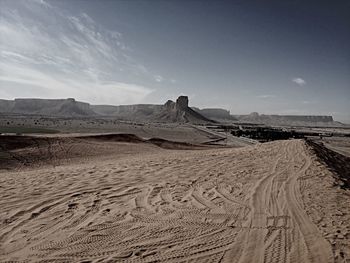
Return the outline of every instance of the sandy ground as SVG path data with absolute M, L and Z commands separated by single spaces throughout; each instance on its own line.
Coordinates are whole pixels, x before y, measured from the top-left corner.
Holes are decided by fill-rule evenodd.
M 346 156 L 350 157 L 350 137 L 326 137 L 321 140 L 322 139 L 314 139 L 315 142 L 321 143 L 325 146 L 331 150 L 339 153 Z
M 0 171 L 0 261 L 73 262 L 273 262 L 350 262 L 350 189 L 342 189 L 334 176 L 302 140 L 290 140 L 262 144 L 236 149 L 170 150 L 147 144 L 130 144 L 129 154 L 122 154 L 129 144 L 117 142 L 112 143 L 117 152 L 104 157 L 95 157 L 83 162 L 72 162 L 55 166 L 34 167 L 17 171 Z
M 65 132 L 69 137 L 73 133 L 131 133 L 143 138 L 161 138 L 174 141 L 184 141 L 194 143 L 201 143 L 217 139 L 221 137 L 216 136 L 197 130 L 193 125 L 176 123 L 145 123 L 126 121 L 120 121 L 113 119 L 102 119 L 90 118 L 86 119 L 72 118 L 46 118 L 38 116 L 0 116 L 0 127 L 16 127 L 20 129 L 21 127 L 42 128 L 47 128 L 59 131 L 64 134 Z

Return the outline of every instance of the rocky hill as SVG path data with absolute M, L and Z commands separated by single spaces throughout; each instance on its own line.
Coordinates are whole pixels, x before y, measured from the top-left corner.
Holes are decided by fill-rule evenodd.
M 71 97 L 67 99 L 26 99 L 4 100 L 0 100 L 0 113 L 13 113 L 27 115 L 42 115 L 55 116 L 66 117 L 89 116 L 94 116 L 97 114 L 90 108 L 90 104 L 82 102 L 77 101 Z
M 110 105 L 93 105 L 78 101 L 72 98 L 64 99 L 28 99 L 0 100 L 0 114 L 38 115 L 56 117 L 87 117 L 91 118 L 96 117 L 107 117 L 122 120 L 145 122 L 168 122 L 191 123 L 199 124 L 215 122 L 226 123 L 251 123 L 280 126 L 341 126 L 342 124 L 333 120 L 332 116 L 313 116 L 291 115 L 268 115 L 260 114 L 255 112 L 248 115 L 231 115 L 228 110 L 216 108 L 209 108 L 201 109 L 189 106 L 189 101 L 187 96 L 179 96 L 176 102 L 169 100 L 164 104 L 147 104 L 125 105 L 116 106 Z
M 207 108 L 201 109 L 193 107 L 192 108 L 192 109 L 206 117 L 213 120 L 220 122 L 228 122 L 237 121 L 237 119 L 233 116 L 232 116 L 228 110 L 219 108 Z
M 132 105 L 111 106 L 109 105 L 92 105 L 91 107 L 94 111 L 100 115 L 107 116 L 113 116 L 121 119 L 139 121 L 146 121 L 169 122 L 183 122 L 200 123 L 213 122 L 210 119 L 205 117 L 199 113 L 195 111 L 188 106 L 189 101 L 187 96 L 179 96 L 176 102 L 169 100 L 163 105 L 142 104 Z
M 293 126 L 339 126 L 343 124 L 334 121 L 332 116 L 307 115 L 269 115 L 261 114 L 254 112 L 248 115 L 236 115 L 235 117 L 241 122 L 246 122 L 253 123 L 270 125 Z
M 174 102 L 170 100 L 163 105 L 143 104 L 114 106 L 110 105 L 91 105 L 87 103 L 77 101 L 73 99 L 56 99 L 52 100 L 44 99 L 26 99 L 4 100 L 0 100 L 0 113 L 7 114 L 5 113 L 28 115 L 40 115 L 56 117 L 113 117 L 122 120 L 140 121 L 161 122 L 179 122 L 202 123 L 213 122 L 213 121 L 190 108 L 188 105 L 188 96 L 181 96 Z

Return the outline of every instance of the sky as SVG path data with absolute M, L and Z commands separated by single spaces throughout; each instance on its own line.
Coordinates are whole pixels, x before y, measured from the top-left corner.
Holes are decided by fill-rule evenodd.
M 287 0 L 252 1 L 248 0 L 231 1 L 187 0 L 132 0 L 0 0 L 0 99 L 29 98 L 73 98 L 94 104 L 109 104 L 164 103 L 169 99 L 175 100 L 179 95 L 189 95 L 190 105 L 202 108 L 219 107 L 230 110 L 232 114 L 245 114 L 256 112 L 267 114 L 310 115 L 333 115 L 337 121 L 350 122 L 350 2 L 346 0 L 327 1 Z

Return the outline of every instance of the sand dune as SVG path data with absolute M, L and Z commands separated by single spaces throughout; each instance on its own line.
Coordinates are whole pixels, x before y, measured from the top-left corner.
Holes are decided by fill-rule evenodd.
M 56 166 L 26 169 L 19 171 L 2 171 L 0 178 L 0 245 L 0 260 L 56 262 L 88 261 L 112 262 L 340 262 L 350 259 L 350 208 L 349 190 L 336 186 L 340 183 L 302 140 L 291 140 L 256 145 L 237 149 L 181 150 L 167 150 L 152 144 L 139 143 L 129 144 L 132 154 L 122 153 L 126 148 L 115 148 L 116 152 L 104 157 L 99 157 L 86 162 L 73 162 Z
M 144 139 L 132 134 L 95 134 L 93 135 L 59 136 L 54 137 L 34 136 L 1 136 L 0 147 L 0 169 L 8 169 L 6 170 L 29 168 L 46 166 L 50 167 L 70 163 L 80 163 L 89 162 L 96 159 L 98 163 L 102 158 L 110 158 L 111 156 L 120 158 L 130 156 L 131 154 L 136 155 L 145 153 L 158 152 L 164 149 L 176 149 L 180 150 L 199 149 L 211 148 L 206 145 L 172 141 L 158 138 Z

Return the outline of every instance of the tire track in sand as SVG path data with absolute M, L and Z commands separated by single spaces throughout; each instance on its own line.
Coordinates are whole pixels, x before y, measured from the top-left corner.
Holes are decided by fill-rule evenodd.
M 226 262 L 259 262 L 259 260 L 263 259 L 264 247 L 264 241 L 266 221 L 267 218 L 266 213 L 267 208 L 266 205 L 269 200 L 271 194 L 266 192 L 271 189 L 271 185 L 274 178 L 279 174 L 277 169 L 280 161 L 283 157 L 283 153 L 279 152 L 269 173 L 255 184 L 252 190 L 250 201 L 251 212 L 248 216 L 248 222 L 246 222 L 247 231 L 243 230 L 237 237 L 235 245 L 228 254 L 226 258 Z M 285 152 L 285 147 L 281 147 L 282 148 Z M 243 242 L 244 246 L 241 245 Z
M 308 217 L 302 206 L 300 187 L 298 178 L 303 177 L 311 162 L 310 157 L 305 154 L 304 143 L 301 141 L 286 141 L 280 149 L 270 172 L 254 185 L 250 200 L 250 204 L 252 211 L 249 215 L 246 224 L 247 230 L 242 229 L 230 250 L 224 257 L 224 262 L 238 262 L 242 263 L 251 262 L 332 262 L 333 258 L 330 244 L 325 240 L 317 228 Z
M 305 175 L 306 170 L 309 168 L 311 161 L 310 157 L 305 154 L 306 149 L 304 144 L 300 144 L 293 143 L 294 153 L 292 157 L 294 162 L 297 156 L 304 161 L 302 168 L 293 176 L 289 177 L 286 183 L 286 195 L 288 203 L 288 208 L 297 229 L 299 230 L 305 244 L 307 253 L 305 262 L 313 262 L 324 263 L 333 261 L 333 257 L 330 244 L 325 240 L 315 225 L 311 221 L 302 207 L 302 202 L 300 188 L 299 178 Z M 300 260 L 305 260 L 305 257 L 299 257 L 304 254 L 299 251 L 297 246 L 293 246 L 291 253 L 291 260 L 297 262 L 303 262 Z
M 4 174 L 4 192 L 0 194 L 4 201 L 0 205 L 0 219 L 8 223 L 0 228 L 3 242 L 0 249 L 0 261 L 18 260 L 67 262 L 85 260 L 107 262 L 289 262 L 333 262 L 330 248 L 303 210 L 299 178 L 303 177 L 309 169 L 311 160 L 305 152 L 304 142 L 296 140 L 269 143 L 241 149 L 225 149 L 205 151 L 175 151 L 123 161 L 99 162 L 87 165 L 58 167 L 54 170 L 39 170 L 18 175 Z M 54 206 L 23 224 L 22 220 L 28 217 L 55 201 Z M 20 183 L 14 189 L 12 183 L 14 179 Z M 29 187 L 35 184 L 35 192 Z M 1 252 L 4 247 L 8 253 Z

